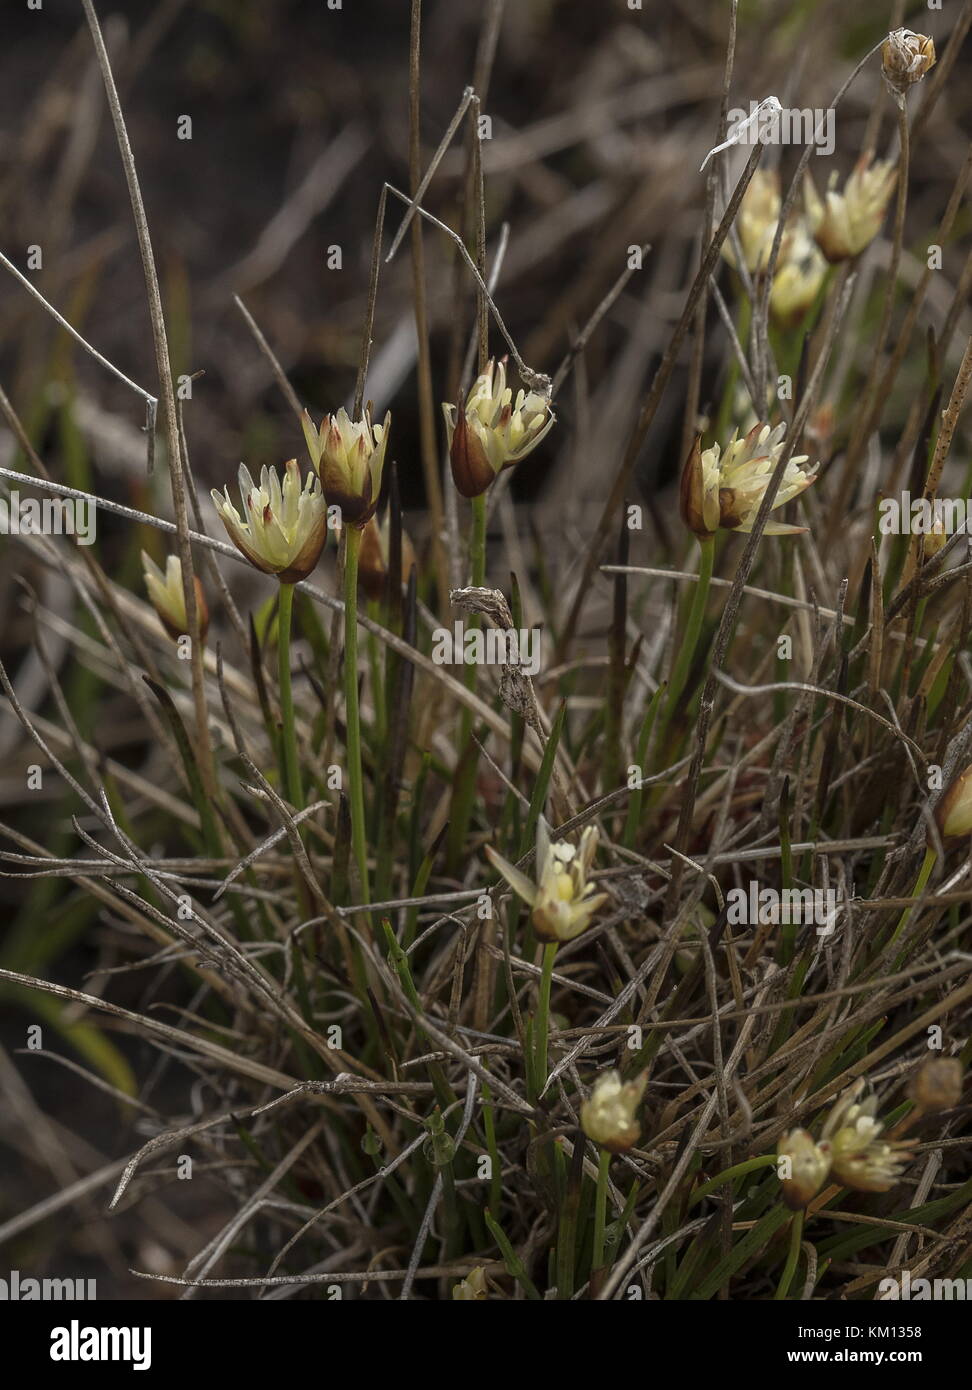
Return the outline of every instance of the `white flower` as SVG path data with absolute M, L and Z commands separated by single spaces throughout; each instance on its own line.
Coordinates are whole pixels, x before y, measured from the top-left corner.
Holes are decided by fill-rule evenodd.
M 490 846 L 485 847 L 487 856 L 521 899 L 532 908 L 531 919 L 537 937 L 547 942 L 565 942 L 579 935 L 588 927 L 595 912 L 608 899 L 606 894 L 594 894 L 594 885 L 588 882 L 588 875 L 597 847 L 599 835 L 596 826 L 584 829 L 578 848 L 566 841 L 550 842 L 548 826 L 541 815 L 538 821 L 536 847 L 536 870 L 539 879 L 535 883 Z
M 848 1089 L 835 1106 L 824 1126 L 820 1147 L 830 1156 L 833 1174 L 843 1186 L 856 1190 L 882 1192 L 889 1190 L 899 1179 L 905 1165 L 913 1156 L 909 1144 L 879 1139 L 885 1125 L 875 1117 L 877 1098 L 873 1095 L 863 1102 L 856 1101 L 863 1086 L 863 1079 Z
M 815 301 L 826 276 L 828 268 L 827 261 L 812 237 L 805 221 L 801 218 L 795 223 L 785 262 L 781 259 L 780 268 L 774 279 L 770 294 L 770 308 L 776 320 L 786 325 L 791 325 L 799 320 Z
M 830 1170 L 831 1156 L 826 1148 L 817 1145 L 810 1134 L 805 1129 L 794 1129 L 782 1138 L 777 1150 L 778 1157 L 787 1160 L 789 1176 L 782 1177 L 783 1200 L 791 1210 L 800 1210 L 806 1207 L 822 1186 Z
M 768 424 L 758 424 L 740 439 L 735 434 L 723 454 L 718 443 L 703 451 L 698 441 L 684 468 L 681 481 L 681 511 L 686 524 L 699 536 L 712 535 L 719 527 L 744 532 L 750 531 L 772 475 L 784 449 L 785 422 L 772 429 Z M 815 480 L 816 471 L 801 468 L 809 456 L 801 455 L 789 459 L 773 502 L 774 510 L 799 495 Z M 771 535 L 795 534 L 807 529 L 768 520 L 764 532 Z
M 498 363 L 490 361 L 485 372 L 476 378 L 461 410 L 455 405 L 443 404 L 454 482 L 461 495 L 471 498 L 482 495 L 504 468 L 511 467 L 529 454 L 549 431 L 555 420 L 548 398 L 536 392 L 519 390 L 514 403 L 511 389 L 506 386 L 506 368 L 504 359 Z
M 640 1130 L 637 1114 L 647 1082 L 647 1071 L 632 1081 L 623 1083 L 619 1071 L 613 1069 L 600 1074 L 589 1098 L 581 1105 L 580 1120 L 584 1133 L 595 1143 L 612 1152 L 626 1152 L 639 1140 Z
M 242 517 L 231 501 L 227 488 L 222 495 L 214 489 L 211 495 L 231 541 L 258 570 L 276 575 L 282 583 L 295 583 L 305 578 L 315 567 L 326 539 L 326 509 L 316 476 L 309 473 L 302 487 L 299 467 L 294 458 L 285 463 L 285 474 L 282 486 L 276 470 L 263 466 L 259 485 L 255 484 L 245 464 L 240 466 L 238 477 L 243 509 Z
M 805 177 L 805 201 L 808 219 L 818 244 L 829 262 L 835 263 L 859 255 L 877 235 L 884 220 L 897 177 L 897 170 L 890 161 L 872 162 L 872 155 L 868 153 L 860 158 L 840 193 L 836 190 L 833 178 L 822 202 L 808 173 Z

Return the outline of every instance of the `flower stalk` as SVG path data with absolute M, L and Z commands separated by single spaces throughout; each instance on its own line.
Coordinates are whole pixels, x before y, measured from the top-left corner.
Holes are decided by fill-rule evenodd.
M 294 584 L 281 583 L 279 587 L 278 632 L 278 677 L 281 712 L 286 796 L 297 811 L 303 809 L 303 794 L 297 748 L 291 678 L 290 647 L 294 593 Z
M 715 535 L 698 536 L 700 551 L 699 572 L 688 616 L 685 633 L 679 646 L 674 669 L 670 680 L 665 710 L 661 722 L 661 734 L 666 732 L 673 717 L 686 684 L 701 634 L 714 565 Z
M 359 873 L 362 901 L 369 902 L 366 830 L 365 823 L 358 688 L 357 607 L 358 585 L 358 562 L 362 533 L 357 527 L 345 527 L 344 581 L 345 629 L 344 665 L 349 797 L 351 816 L 352 851 Z

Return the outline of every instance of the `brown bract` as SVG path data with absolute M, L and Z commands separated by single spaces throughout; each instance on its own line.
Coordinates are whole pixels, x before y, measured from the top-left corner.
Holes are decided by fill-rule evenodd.
M 480 440 L 468 427 L 465 414 L 458 410 L 450 448 L 450 462 L 453 479 L 457 490 L 464 497 L 469 499 L 479 496 L 486 491 L 493 481 L 495 474 Z

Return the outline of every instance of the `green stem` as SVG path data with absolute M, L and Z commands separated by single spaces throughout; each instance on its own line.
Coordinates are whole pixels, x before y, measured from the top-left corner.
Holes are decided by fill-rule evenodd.
M 912 892 L 911 897 L 916 899 L 920 897 L 926 887 L 933 867 L 936 861 L 936 852 L 930 845 L 927 849 Z M 900 936 L 913 910 L 913 905 L 905 908 L 888 944 L 892 945 Z
M 687 1204 L 690 1208 L 719 1186 L 732 1181 L 736 1178 L 765 1167 L 775 1166 L 777 1162 L 777 1155 L 763 1155 L 743 1162 L 725 1170 L 703 1184 L 693 1192 Z
M 483 493 L 471 500 L 472 520 L 470 543 L 470 555 L 471 581 L 473 586 L 480 587 L 485 583 L 486 563 L 486 500 L 487 494 Z
M 452 797 L 446 859 L 448 872 L 457 873 L 463 859 L 465 842 L 476 793 L 477 757 L 472 746 L 473 714 L 464 705 L 459 722 L 458 745 L 458 763 Z M 486 567 L 486 493 L 471 499 L 471 522 L 469 552 L 472 587 L 482 587 L 485 581 Z M 466 687 L 473 692 L 476 686 L 476 667 L 472 664 L 465 664 L 463 677 Z M 472 614 L 467 625 L 471 630 L 481 627 L 481 615 Z
M 291 803 L 298 811 L 303 809 L 303 796 L 297 751 L 290 664 L 290 644 L 294 590 L 293 584 L 281 583 L 279 587 L 278 639 L 279 687 L 282 721 L 282 736 L 284 757 L 286 792 Z
M 702 627 L 713 569 L 715 536 L 699 538 L 700 552 L 699 573 L 690 609 L 685 633 L 680 644 L 668 691 L 668 697 L 662 723 L 662 732 L 667 730 L 687 681 Z
M 558 942 L 552 942 L 544 946 L 536 1022 L 535 1049 L 535 1081 L 538 1098 L 547 1078 L 548 1042 L 551 988 L 553 968 Z
M 358 558 L 362 532 L 350 525 L 346 530 L 344 575 L 345 641 L 344 663 L 349 795 L 351 818 L 352 849 L 358 869 L 362 902 L 369 902 L 367 852 L 362 771 L 360 723 L 358 698 L 357 593 Z
M 792 1224 L 790 1245 L 787 1258 L 775 1296 L 775 1300 L 786 1300 L 797 1265 L 800 1253 L 804 1219 L 804 1211 L 799 1211 L 794 1215 Z
M 594 1226 L 591 1270 L 592 1274 L 603 1266 L 605 1241 L 608 1174 L 612 1154 L 606 1149 L 601 1149 L 599 1158 L 598 1173 L 595 1199 Z

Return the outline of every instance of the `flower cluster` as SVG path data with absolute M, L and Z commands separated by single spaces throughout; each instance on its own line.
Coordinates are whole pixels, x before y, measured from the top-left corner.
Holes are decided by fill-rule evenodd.
M 245 465 L 240 465 L 238 477 L 242 504 L 242 515 L 230 499 L 228 488 L 221 494 L 214 489 L 211 496 L 231 540 L 254 567 L 265 573 L 276 575 L 282 584 L 294 584 L 304 579 L 316 566 L 326 539 L 326 508 L 316 477 L 309 475 L 303 485 L 296 458 L 285 463 L 282 484 L 276 470 L 263 466 L 259 484 L 255 484 Z
M 884 1123 L 876 1118 L 877 1098 L 872 1096 L 862 1102 L 858 1099 L 864 1084 L 862 1079 L 847 1090 L 838 1101 L 825 1122 L 819 1143 L 804 1129 L 794 1129 L 783 1137 L 777 1150 L 778 1158 L 786 1161 L 782 1177 L 783 1199 L 791 1209 L 802 1210 L 818 1193 L 829 1175 L 846 1188 L 868 1192 L 885 1192 L 897 1183 L 914 1154 L 908 1142 L 883 1139 Z
M 816 241 L 828 262 L 837 263 L 860 255 L 877 235 L 885 218 L 897 178 L 897 170 L 890 161 L 874 161 L 869 151 L 859 159 L 842 190 L 838 191 L 836 175 L 832 176 L 823 198 L 819 196 L 809 172 L 805 175 L 804 193 L 808 221 Z
M 775 274 L 770 291 L 770 308 L 775 320 L 785 327 L 798 323 L 816 300 L 827 273 L 827 264 L 814 239 L 812 231 L 803 213 L 792 214 L 783 229 Z M 766 271 L 782 209 L 779 173 L 775 171 L 756 170 L 743 196 L 735 224 L 743 260 L 750 274 L 755 275 Z M 737 253 L 733 239 L 729 237 L 723 245 L 723 255 L 730 264 L 738 268 Z
M 686 525 L 700 538 L 711 536 L 720 528 L 749 532 L 784 448 L 785 422 L 773 428 L 760 422 L 740 439 L 735 434 L 724 452 L 717 443 L 703 451 L 698 440 L 682 472 L 680 491 L 681 514 Z M 798 496 L 815 480 L 816 471 L 802 468 L 809 456 L 801 455 L 789 459 L 772 505 L 774 510 Z M 765 529 L 766 534 L 795 534 L 807 529 L 768 520 Z
M 342 406 L 335 415 L 325 416 L 319 427 L 315 427 L 306 409 L 302 417 L 302 425 L 310 457 L 320 476 L 327 505 L 339 507 L 344 521 L 361 530 L 373 516 L 378 505 L 390 423 L 390 412 L 381 424 L 373 424 L 367 407 L 359 420 L 352 420 Z
M 599 833 L 596 827 L 585 828 L 577 847 L 565 840 L 550 842 L 548 826 L 541 815 L 538 821 L 536 845 L 536 883 L 488 845 L 486 856 L 520 898 L 532 908 L 531 921 L 538 938 L 546 942 L 566 942 L 581 934 L 589 925 L 594 914 L 607 899 L 607 894 L 594 893 L 594 885 L 587 880 L 598 842 Z
M 535 391 L 519 390 L 515 398 L 506 383 L 506 362 L 504 358 L 497 363 L 492 359 L 469 390 L 464 405 L 443 404 L 453 478 L 457 489 L 463 497 L 474 498 L 485 492 L 502 470 L 511 467 L 532 452 L 553 426 L 555 419 L 548 398 Z

